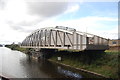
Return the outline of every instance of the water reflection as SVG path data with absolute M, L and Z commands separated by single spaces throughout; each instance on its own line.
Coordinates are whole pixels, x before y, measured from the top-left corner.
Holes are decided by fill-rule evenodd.
M 57 66 L 48 61 L 44 60 L 37 60 L 30 57 L 27 57 L 26 60 L 24 60 L 20 63 L 24 65 L 22 66 L 25 66 L 26 69 L 24 70 L 28 73 L 28 77 L 37 78 L 42 78 L 40 77 L 45 78 L 65 78 L 65 76 L 61 74 L 60 75 L 57 71 Z M 32 69 L 32 73 L 31 71 Z
M 89 78 L 89 75 L 86 75 L 86 72 L 85 74 L 77 70 L 69 68 L 69 67 L 62 66 L 45 60 L 37 60 L 23 53 L 18 51 L 14 51 L 4 47 L 3 47 L 1 48 L 0 49 L 0 75 L 2 75 L 6 76 L 10 78 L 75 78 L 80 79 L 85 77 Z M 90 77 L 92 77 L 91 74 Z
M 61 74 L 65 74 L 63 75 L 67 76 L 71 78 L 75 78 L 79 79 L 83 77 L 81 75 L 68 70 L 62 69 L 59 65 L 58 67 L 58 72 Z
M 42 72 L 42 74 L 45 74 L 51 77 L 52 78 L 78 78 L 78 79 L 82 78 L 82 75 L 79 74 L 71 71 L 67 69 L 66 69 L 63 67 L 59 65 L 54 64 L 46 60 L 37 60 L 30 57 L 29 56 L 25 62 L 25 60 L 21 63 L 25 65 L 27 63 L 28 66 L 25 68 L 27 68 L 26 71 L 26 72 L 30 74 L 31 72 L 32 71 L 28 70 L 29 68 L 28 67 L 30 67 L 31 69 L 35 69 L 33 70 L 37 72 L 31 75 L 33 78 L 35 76 L 36 77 L 40 77 L 39 73 L 40 74 L 39 72 Z

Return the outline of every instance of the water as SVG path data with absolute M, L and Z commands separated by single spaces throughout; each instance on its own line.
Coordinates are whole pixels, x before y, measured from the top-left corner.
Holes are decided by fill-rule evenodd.
M 0 47 L 0 74 L 1 76 L 5 76 L 9 78 L 67 78 L 69 77 L 81 79 L 82 78 L 88 78 L 93 76 L 87 74 L 71 68 L 62 66 L 45 60 L 38 60 L 34 59 L 27 55 L 23 53 L 18 51 L 14 51 L 9 49 L 5 47 Z

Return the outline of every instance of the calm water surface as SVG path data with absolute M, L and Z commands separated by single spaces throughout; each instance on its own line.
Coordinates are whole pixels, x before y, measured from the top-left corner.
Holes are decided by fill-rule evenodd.
M 4 47 L 0 47 L 0 74 L 1 76 L 5 76 L 9 78 L 65 78 L 69 77 L 82 79 L 80 78 L 88 78 L 93 76 L 87 74 L 71 68 L 66 67 L 53 63 L 52 63 L 48 61 L 42 60 L 38 60 L 34 59 L 23 53 L 18 51 L 14 51 L 8 48 Z

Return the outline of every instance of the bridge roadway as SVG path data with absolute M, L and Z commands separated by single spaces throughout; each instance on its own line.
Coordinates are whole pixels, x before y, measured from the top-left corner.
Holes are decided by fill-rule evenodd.
M 44 48 L 49 48 L 64 49 L 82 50 L 103 50 L 108 49 L 108 39 L 95 35 L 83 32 L 77 31 L 75 31 L 77 30 L 72 28 L 60 26 L 55 26 L 57 27 L 51 27 L 43 28 L 36 30 L 26 37 L 22 43 L 21 42 L 21 47 L 28 48 L 39 48 L 37 49 Z

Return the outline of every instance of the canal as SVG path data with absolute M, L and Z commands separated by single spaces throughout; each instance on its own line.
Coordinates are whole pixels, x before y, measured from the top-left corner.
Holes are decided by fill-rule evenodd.
M 14 51 L 8 48 L 4 47 L 0 47 L 0 75 L 3 76 L 10 78 L 68 78 L 70 77 L 79 79 L 84 78 L 92 78 L 96 76 L 89 74 L 79 71 L 75 69 L 69 68 L 71 67 L 66 67 L 52 62 L 45 60 L 37 60 L 19 51 Z

